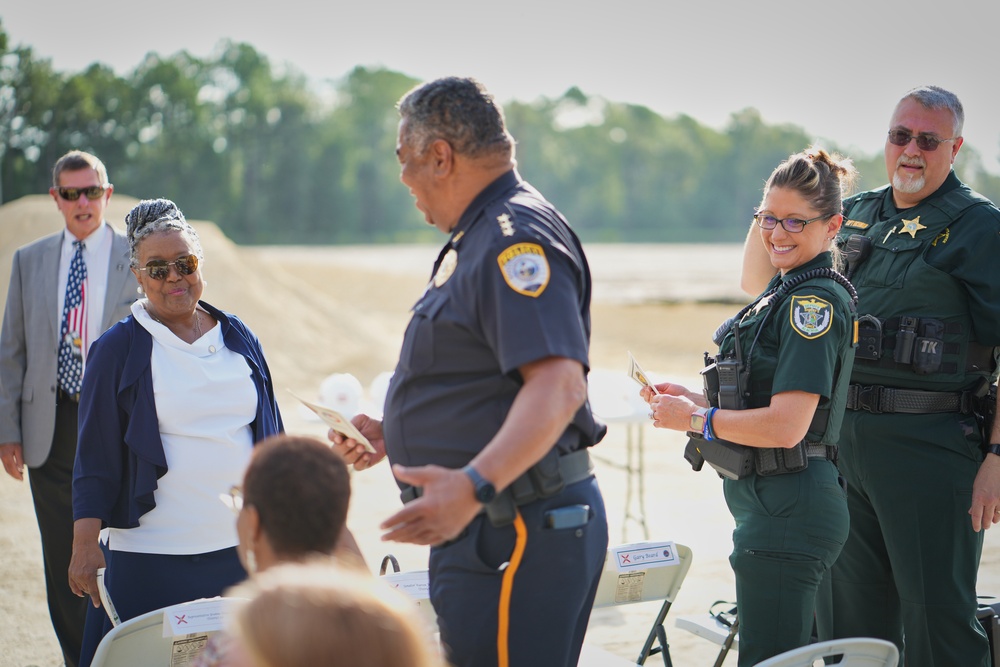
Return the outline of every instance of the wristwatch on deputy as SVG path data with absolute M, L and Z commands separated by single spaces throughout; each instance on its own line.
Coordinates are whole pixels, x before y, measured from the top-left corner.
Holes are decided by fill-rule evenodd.
M 989 453 L 1000 456 L 1000 443 L 990 443 L 985 450 Z
M 496 497 L 496 490 L 494 485 L 482 477 L 475 469 L 472 465 L 467 465 L 462 470 L 470 479 L 474 486 L 474 494 L 477 501 L 483 504 L 488 504 Z
M 696 433 L 703 433 L 708 413 L 709 408 L 697 408 L 694 413 L 692 413 L 690 417 L 689 430 Z

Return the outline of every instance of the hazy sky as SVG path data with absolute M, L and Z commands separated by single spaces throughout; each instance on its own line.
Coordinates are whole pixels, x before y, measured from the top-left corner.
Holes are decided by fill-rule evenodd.
M 604 1 L 507 0 L 493 3 L 454 0 L 366 1 L 328 4 L 311 0 L 280 0 L 266 4 L 212 0 L 175 0 L 153 4 L 139 0 L 104 0 L 92 5 L 64 0 L 6 0 L 0 18 L 13 44 L 30 45 L 37 57 L 50 58 L 57 71 L 77 71 L 98 60 L 125 75 L 150 51 L 169 56 L 183 48 L 200 57 L 210 56 L 223 38 L 250 44 L 277 65 L 290 64 L 314 80 L 337 79 L 358 65 L 387 67 L 424 80 L 452 73 L 480 78 L 502 101 L 559 96 L 572 85 L 614 101 L 642 104 L 668 116 L 684 113 L 719 129 L 734 111 L 755 106 L 768 123 L 794 122 L 816 137 L 871 154 L 881 152 L 892 107 L 906 89 L 926 83 L 944 86 L 958 94 L 966 108 L 965 142 L 977 149 L 989 169 L 1000 174 L 1000 52 L 997 48 L 1000 3 L 995 0 L 910 0 L 848 0 L 821 2 L 807 0 L 705 1 L 608 0 Z

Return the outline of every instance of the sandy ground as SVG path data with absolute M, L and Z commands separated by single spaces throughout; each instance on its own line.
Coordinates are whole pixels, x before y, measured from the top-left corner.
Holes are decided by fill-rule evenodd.
M 306 398 L 316 397 L 321 379 L 334 372 L 351 373 L 367 386 L 378 373 L 393 369 L 410 307 L 421 291 L 437 253 L 436 247 L 240 248 L 229 242 L 212 224 L 198 224 L 205 250 L 206 301 L 240 315 L 261 338 L 278 388 L 287 388 Z M 736 309 L 732 305 L 683 303 L 665 306 L 649 300 L 724 300 L 737 298 L 738 248 L 727 246 L 595 246 L 588 249 L 595 280 L 592 364 L 609 415 L 626 400 L 618 390 L 630 349 L 651 375 L 695 383 L 702 355 L 716 326 Z M 734 600 L 733 577 L 728 564 L 732 520 L 723 502 L 720 478 L 708 472 L 693 473 L 682 459 L 683 437 L 649 427 L 641 417 L 635 424 L 624 418 L 612 419 L 608 436 L 594 451 L 609 516 L 611 544 L 645 539 L 672 540 L 692 547 L 694 562 L 666 622 L 671 653 L 677 666 L 713 664 L 718 647 L 673 626 L 678 616 L 705 612 L 715 599 Z M 0 667 L 53 667 L 62 664 L 46 611 L 38 535 L 28 488 L 4 476 L 0 481 L 0 547 L 6 565 L 0 583 Z M 353 476 L 353 497 L 349 522 L 373 571 L 385 554 L 393 553 L 406 570 L 426 567 L 426 548 L 380 542 L 377 524 L 398 508 L 396 489 L 386 464 Z M 61 226 L 53 204 L 47 197 L 28 197 L 0 208 L 0 300 L 5 296 L 11 256 L 15 248 Z M 594 611 L 587 642 L 634 660 L 659 607 L 655 602 Z M 982 593 L 1000 593 L 1000 528 L 989 531 L 980 574 Z M 279 389 L 279 398 L 289 431 L 322 435 L 326 429 L 302 414 L 292 396 Z M 633 500 L 627 509 L 628 474 L 622 469 L 630 444 L 635 455 L 642 441 L 644 475 L 633 475 Z M 116 194 L 107 218 L 117 227 L 134 201 Z M 646 524 L 625 517 L 644 513 Z M 735 665 L 734 654 L 725 663 Z

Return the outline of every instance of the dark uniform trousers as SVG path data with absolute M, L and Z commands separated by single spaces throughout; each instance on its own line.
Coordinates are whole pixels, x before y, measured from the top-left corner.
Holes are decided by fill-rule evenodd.
M 77 441 L 78 423 L 78 403 L 61 398 L 57 401 L 55 428 L 51 452 L 42 466 L 29 469 L 28 477 L 41 538 L 47 599 L 51 620 L 67 666 L 74 667 L 78 664 L 89 597 L 82 598 L 73 594 L 68 584 L 68 570 L 72 551 L 73 529 L 72 513 L 66 510 L 72 506 L 72 480 Z
M 840 444 L 840 466 L 849 481 L 848 496 L 852 532 L 825 588 L 826 598 L 816 611 L 821 638 L 869 635 L 902 645 L 905 631 L 905 664 L 909 667 L 985 667 L 990 664 L 988 642 L 975 617 L 977 576 L 984 532 L 973 532 L 968 512 L 971 505 L 972 485 L 982 459 L 973 415 L 953 414 L 876 414 L 848 410 L 843 423 Z M 924 599 L 907 599 L 898 593 L 897 582 L 901 590 L 921 591 Z M 933 541 L 915 528 L 918 524 L 937 527 Z M 968 486 L 955 486 L 955 479 L 969 479 Z M 976 554 L 976 558 L 956 558 L 954 554 Z
M 770 476 L 751 475 L 743 480 L 724 480 L 726 501 L 736 521 L 733 537 L 734 547 L 730 560 L 735 574 L 740 626 L 739 666 L 754 665 L 763 660 L 809 643 L 813 629 L 813 617 L 817 595 L 824 576 L 833 565 L 848 537 L 850 521 L 837 468 L 829 460 L 811 459 L 806 469 L 795 473 Z
M 592 477 L 569 486 L 552 498 L 535 501 L 519 508 L 528 534 L 522 560 L 514 573 L 509 610 L 509 667 L 576 667 L 607 550 L 608 536 L 605 508 L 596 480 Z M 498 663 L 497 636 L 501 613 L 501 585 L 515 552 L 516 534 L 514 525 L 494 528 L 485 515 L 478 515 L 458 539 L 430 550 L 430 594 L 450 663 L 457 667 L 496 667 Z M 551 529 L 544 525 L 544 513 L 550 509 L 583 503 L 591 506 L 591 521 L 579 528 Z

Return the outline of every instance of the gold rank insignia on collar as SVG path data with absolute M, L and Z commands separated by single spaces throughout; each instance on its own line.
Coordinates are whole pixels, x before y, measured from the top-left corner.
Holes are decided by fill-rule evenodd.
M 919 215 L 911 220 L 903 219 L 901 227 L 897 233 L 901 235 L 905 233 L 910 234 L 915 240 L 916 233 L 920 230 L 928 228 L 919 222 L 920 218 Z
M 514 231 L 513 224 L 508 214 L 505 213 L 497 216 L 497 221 L 504 237 L 514 236 Z
M 852 219 L 844 220 L 843 226 L 845 227 L 861 229 L 867 229 L 871 225 L 868 223 Z

